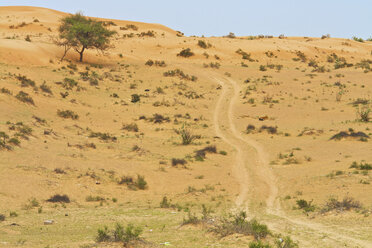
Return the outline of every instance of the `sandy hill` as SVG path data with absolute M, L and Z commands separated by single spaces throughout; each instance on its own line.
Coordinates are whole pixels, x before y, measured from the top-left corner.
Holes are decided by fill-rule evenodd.
M 361 42 L 345 39 L 298 37 L 185 37 L 179 32 L 158 24 L 102 19 L 107 28 L 118 31 L 112 41 L 113 48 L 103 55 L 88 49 L 83 63 L 79 63 L 77 54 L 71 51 L 64 61 L 60 61 L 63 50 L 54 44 L 60 19 L 68 14 L 48 9 L 32 7 L 0 7 L 0 247 L 123 247 L 121 242 L 97 242 L 97 229 L 107 225 L 111 230 L 117 222 L 125 225 L 132 223 L 142 228 L 142 241 L 134 243 L 139 247 L 161 247 L 169 244 L 175 247 L 247 247 L 255 238 L 274 247 L 283 247 L 284 243 L 273 245 L 281 238 L 288 236 L 301 247 L 372 247 L 371 184 L 372 156 L 370 142 L 370 125 L 372 41 Z M 245 228 L 235 226 L 228 214 L 246 212 Z M 252 228 L 251 217 L 267 225 L 272 234 Z M 190 49 L 189 57 L 178 56 L 184 49 Z M 53 220 L 53 225 L 44 225 L 44 220 Z

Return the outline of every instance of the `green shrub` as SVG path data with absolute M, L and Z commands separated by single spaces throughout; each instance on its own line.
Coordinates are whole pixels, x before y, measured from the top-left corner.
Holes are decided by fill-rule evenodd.
M 357 202 L 354 198 L 346 196 L 347 197 L 344 197 L 342 201 L 339 201 L 337 198 L 333 197 L 329 198 L 321 210 L 322 213 L 328 212 L 333 210 L 344 211 L 348 211 L 352 209 L 360 209 L 362 208 L 362 204 L 358 201 Z
M 209 43 L 206 43 L 206 42 L 202 40 L 198 40 L 198 41 L 197 45 L 202 48 L 205 49 L 212 47 L 213 46 Z
M 34 102 L 34 101 L 31 96 L 27 93 L 22 91 L 18 91 L 20 92 L 15 96 L 16 98 L 17 99 L 22 102 L 29 103 L 27 104 L 35 105 Z
M 216 233 L 223 237 L 234 234 L 252 235 L 257 240 L 264 239 L 270 232 L 267 226 L 258 222 L 257 220 L 253 219 L 249 221 L 246 220 L 247 216 L 246 212 L 242 211 L 237 214 L 232 216 L 232 218 L 222 220 L 221 224 L 217 225 L 210 230 Z
M 182 50 L 181 49 L 180 53 L 177 54 L 177 56 L 179 56 L 187 58 L 193 56 L 194 54 L 191 50 L 190 48 L 187 48 Z
M 3 221 L 5 221 L 6 218 L 4 214 L 0 214 L 0 222 Z
M 27 87 L 32 86 L 30 87 L 35 87 L 36 84 L 35 83 L 33 80 L 27 78 L 26 76 L 19 75 L 15 77 L 17 78 L 15 79 L 18 79 L 21 83 L 21 87 Z
M 19 215 L 14 211 L 10 211 L 9 216 L 12 217 L 16 217 Z
M 106 225 L 103 229 L 99 228 L 97 233 L 96 240 L 98 242 L 123 242 L 125 248 L 133 242 L 141 240 L 140 236 L 142 233 L 142 229 L 139 227 L 134 226 L 133 224 L 129 224 L 125 227 L 118 223 L 116 223 L 115 228 L 112 232 L 111 232 Z
M 46 85 L 45 81 L 43 84 L 38 87 L 44 92 L 50 94 L 52 94 L 52 91 L 50 86 Z
M 353 36 L 355 37 L 352 37 L 353 40 L 359 42 L 363 43 L 365 41 L 361 38 L 360 38 Z
M 254 62 L 255 60 L 251 58 L 251 54 L 249 53 L 247 53 L 241 49 L 239 49 L 235 52 L 243 57 L 242 58 L 242 59 L 247 60 L 251 62 Z
M 362 106 L 362 107 L 357 109 L 357 114 L 359 121 L 364 122 L 369 122 L 370 118 L 369 116 L 371 111 L 370 107 L 368 106 Z
M 110 240 L 110 238 L 109 231 L 107 225 L 106 227 L 105 225 L 103 229 L 99 228 L 98 231 L 98 233 L 96 239 L 97 242 L 106 242 Z
M 131 102 L 134 103 L 141 101 L 140 100 L 140 95 L 136 94 L 132 94 L 131 97 Z
M 276 247 L 279 248 L 297 248 L 299 247 L 297 243 L 292 240 L 289 236 L 285 236 L 287 237 L 277 239 L 275 242 Z
M 66 194 L 64 195 L 57 194 L 55 195 L 54 195 L 47 200 L 47 202 L 51 202 L 56 203 L 56 202 L 63 203 L 70 203 L 70 199 L 69 198 Z
M 129 131 L 136 132 L 140 131 L 139 130 L 138 125 L 136 123 L 132 123 L 130 124 L 123 124 L 122 129 Z
M 303 209 L 306 212 L 313 212 L 315 210 L 315 206 L 313 204 L 312 206 L 312 201 L 309 201 L 309 202 L 303 199 L 299 199 L 301 200 L 297 200 L 296 203 L 298 205 L 299 209 Z
M 91 132 L 89 136 L 89 138 L 99 138 L 101 140 L 106 141 L 110 141 L 114 142 L 117 141 L 117 138 L 108 133 L 95 132 Z
M 197 135 L 193 135 L 188 129 L 182 128 L 182 129 L 178 131 L 178 133 L 181 137 L 182 141 L 182 145 L 188 145 L 192 143 L 193 141 L 194 140 L 199 138 L 201 137 Z
M 0 93 L 11 95 L 12 95 L 12 93 L 9 89 L 3 88 L 1 88 L 0 91 Z
M 167 198 L 165 195 L 162 199 L 162 201 L 160 203 L 160 208 L 169 208 L 171 206 L 170 201 L 169 202 Z
M 172 158 L 172 162 L 171 160 L 172 166 L 176 167 L 175 166 L 179 165 L 179 164 L 184 166 L 187 162 L 185 159 L 182 159 Z
M 268 244 L 265 244 L 260 241 L 254 241 L 249 243 L 249 248 L 270 248 L 272 247 Z
M 86 201 L 89 202 L 96 202 L 105 201 L 105 198 L 104 198 L 100 196 L 92 196 L 90 195 L 86 197 Z
M 12 139 L 11 137 L 8 141 L 8 143 L 12 145 L 19 146 L 21 142 L 20 141 L 18 138 L 14 137 Z
M 70 110 L 57 110 L 57 114 L 58 116 L 66 119 L 71 118 L 69 119 L 75 120 L 79 119 L 79 118 L 78 114 L 77 114 Z
M 192 76 L 189 75 L 184 73 L 184 72 L 179 69 L 174 69 L 176 70 L 171 70 L 163 73 L 164 76 L 167 77 L 180 77 L 178 78 L 190 81 L 197 81 L 197 77 L 192 75 Z
M 135 185 L 138 189 L 143 190 L 145 190 L 148 186 L 147 187 L 147 182 L 145 180 L 144 176 L 138 175 L 137 174 L 137 179 L 134 184 L 134 187 Z
M 64 80 L 62 84 L 62 87 L 66 89 L 67 90 L 71 90 L 75 87 L 78 87 L 78 82 L 73 79 L 69 78 L 64 78 Z

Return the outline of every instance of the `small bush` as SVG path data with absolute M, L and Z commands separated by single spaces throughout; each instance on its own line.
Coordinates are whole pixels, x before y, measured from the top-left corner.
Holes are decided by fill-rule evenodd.
M 30 87 L 35 87 L 35 82 L 32 80 L 27 78 L 26 76 L 25 76 L 20 75 L 16 76 L 16 80 L 17 78 L 21 83 L 21 87 L 27 87 L 32 86 Z
M 176 70 L 171 70 L 163 73 L 164 76 L 167 77 L 180 77 L 178 78 L 190 81 L 197 81 L 197 77 L 192 75 L 192 76 L 189 75 L 184 73 L 184 72 L 179 69 L 174 69 Z
M 38 87 L 44 92 L 50 94 L 52 94 L 52 91 L 50 86 L 46 85 L 45 81 L 43 84 Z
M 177 132 L 181 136 L 182 140 L 182 145 L 188 145 L 192 143 L 193 141 L 194 140 L 200 137 L 201 136 L 195 135 L 194 135 L 187 129 L 183 128 Z
M 111 135 L 108 133 L 95 132 L 91 132 L 91 135 L 90 133 L 89 138 L 99 138 L 101 140 L 106 141 L 110 141 L 114 142 L 118 140 L 117 139 L 116 137 Z
M 235 234 L 252 235 L 257 240 L 264 239 L 270 232 L 267 226 L 258 222 L 257 220 L 253 219 L 249 221 L 246 220 L 247 216 L 246 212 L 242 211 L 241 212 L 231 217 L 233 218 L 223 220 L 221 224 L 217 225 L 210 230 L 218 234 L 222 237 L 225 237 L 229 235 Z
M 10 211 L 9 216 L 12 217 L 17 217 L 18 216 L 17 212 L 13 211 Z
M 30 35 L 26 35 L 25 40 L 25 41 L 30 42 L 31 42 L 31 38 Z
M 108 228 L 106 225 L 103 229 L 99 228 L 98 231 L 96 239 L 97 242 L 105 242 L 109 241 L 111 237 L 110 237 Z
M 188 162 L 184 159 L 182 159 L 172 158 L 172 166 L 174 166 L 174 167 L 178 165 L 183 165 L 183 166 Z
M 359 42 L 363 43 L 365 41 L 361 38 L 360 38 L 353 36 L 355 37 L 352 37 L 353 40 Z
M 65 88 L 67 90 L 71 90 L 75 87 L 79 89 L 78 84 L 78 82 L 73 79 L 69 78 L 64 78 L 64 79 L 63 83 L 59 83 L 57 84 L 61 84 L 63 88 Z
M 255 60 L 251 58 L 251 54 L 246 52 L 241 49 L 239 49 L 235 52 L 243 57 L 242 58 L 242 59 L 247 60 L 251 62 L 254 62 Z
M 126 247 L 133 247 L 129 245 L 134 242 L 139 241 L 141 240 L 140 236 L 143 230 L 139 227 L 134 226 L 133 224 L 129 224 L 125 227 L 118 223 L 116 223 L 114 231 L 110 231 L 106 225 L 103 229 L 99 227 L 96 239 L 97 242 L 123 242 L 125 248 Z
M 361 162 L 359 165 L 358 163 L 354 161 L 349 168 L 354 168 L 360 170 L 372 170 L 372 164 L 367 164 L 369 163 Z
M 148 186 L 147 187 L 147 182 L 145 180 L 144 176 L 138 175 L 137 174 L 137 179 L 134 184 L 134 187 L 135 185 L 138 189 L 143 190 L 145 190 Z
M 131 102 L 134 103 L 141 101 L 140 100 L 140 95 L 136 94 L 132 94 L 131 97 Z
M 57 169 L 54 169 L 54 172 L 57 174 L 66 174 L 66 173 L 63 169 L 59 168 L 55 168 Z
M 69 119 L 75 120 L 79 119 L 79 118 L 78 114 L 77 114 L 70 110 L 57 110 L 57 114 L 58 116 L 66 119 L 71 118 Z
M 170 208 L 171 206 L 170 201 L 168 201 L 168 199 L 165 195 L 162 199 L 162 201 L 160 203 L 160 208 Z
M 352 209 L 361 209 L 362 207 L 361 203 L 353 198 L 351 197 L 343 197 L 345 198 L 341 201 L 340 202 L 337 198 L 331 197 L 325 204 L 323 208 L 322 207 L 321 212 L 328 212 L 333 210 L 342 211 L 348 211 Z
M 187 48 L 182 50 L 181 49 L 180 53 L 177 54 L 177 56 L 179 56 L 187 58 L 193 56 L 194 54 L 191 50 L 190 48 Z
M 249 243 L 249 248 L 270 248 L 272 247 L 268 244 L 265 244 L 260 241 L 254 241 Z
M 151 60 L 149 60 L 144 64 L 148 66 L 152 66 L 154 65 L 160 67 L 166 67 L 166 63 L 163 61 L 158 61 L 156 60 L 154 61 L 150 59 Z
M 198 41 L 197 45 L 202 48 L 205 49 L 212 47 L 213 46 L 209 43 L 206 43 L 206 42 L 202 40 L 198 40 Z
M 160 124 L 164 122 L 170 122 L 170 121 L 169 117 L 165 117 L 162 115 L 158 114 L 154 114 L 152 118 L 149 118 L 149 121 Z
M 3 221 L 5 221 L 6 218 L 4 214 L 0 214 L 0 222 Z
M 0 93 L 11 95 L 12 95 L 12 92 L 9 90 L 5 88 L 1 88 L 0 91 Z
M 277 248 L 297 248 L 299 247 L 297 243 L 292 240 L 289 236 L 287 236 L 283 238 L 279 238 L 279 239 L 275 241 L 275 244 Z
M 118 184 L 122 185 L 123 184 L 129 185 L 134 183 L 133 177 L 127 176 L 123 176 L 119 179 Z
M 370 107 L 368 106 L 364 106 L 362 107 L 357 109 L 357 116 L 359 121 L 364 122 L 369 122 L 370 118 L 369 116 L 371 111 Z
M 105 201 L 105 198 L 104 198 L 100 196 L 92 196 L 90 195 L 86 197 L 86 201 L 89 202 L 96 202 Z
M 303 209 L 306 212 L 313 212 L 315 210 L 315 206 L 313 204 L 312 206 L 312 201 L 309 201 L 309 202 L 305 200 L 301 199 L 299 200 L 297 200 L 296 203 L 298 205 L 299 209 Z
M 198 158 L 202 158 L 200 159 L 204 160 L 206 156 L 206 153 L 217 153 L 217 150 L 216 146 L 208 146 L 204 148 L 196 151 L 195 153 L 196 153 L 195 157 Z
M 139 190 L 144 190 L 148 188 L 148 185 L 144 177 L 145 176 L 137 175 L 137 179 L 135 180 L 132 178 L 134 177 L 126 176 L 121 177 L 118 181 L 118 184 L 122 185 L 123 184 L 127 185 L 129 189 L 134 190 L 141 189 Z
M 125 130 L 134 132 L 138 132 L 139 130 L 138 125 L 136 123 L 132 123 L 130 124 L 123 124 L 122 129 Z
M 66 195 L 61 195 L 57 194 L 53 196 L 48 199 L 47 202 L 51 202 L 56 203 L 56 202 L 63 203 L 70 203 L 70 200 L 68 196 Z
M 356 138 L 362 141 L 365 140 L 369 139 L 369 136 L 363 132 L 353 132 L 355 131 L 351 129 L 347 132 L 348 131 L 342 131 L 334 135 L 329 139 L 332 140 L 341 140 L 347 138 Z
M 22 102 L 29 103 L 27 104 L 35 105 L 34 102 L 34 101 L 31 96 L 27 93 L 22 91 L 18 91 L 20 92 L 15 96 L 16 98 L 17 99 Z

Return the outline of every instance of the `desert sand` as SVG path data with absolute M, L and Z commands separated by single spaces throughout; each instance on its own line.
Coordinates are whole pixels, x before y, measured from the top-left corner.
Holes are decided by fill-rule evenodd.
M 69 14 L 37 7 L 0 7 L 0 136 L 3 131 L 8 148 L 0 148 L 0 213 L 6 217 L 0 224 L 0 247 L 122 247 L 116 243 L 95 243 L 97 229 L 105 225 L 112 227 L 116 222 L 137 224 L 143 228 L 143 237 L 151 247 L 162 247 L 166 241 L 174 247 L 247 247 L 253 237 L 236 234 L 220 238 L 201 225 L 181 225 L 189 210 L 200 216 L 202 203 L 211 209 L 213 218 L 241 211 L 267 225 L 273 233 L 289 236 L 302 247 L 372 247 L 372 179 L 370 169 L 359 166 L 372 163 L 371 122 L 360 120 L 360 111 L 369 110 L 372 87 L 372 41 L 360 42 L 348 39 L 309 37 L 186 37 L 179 32 L 159 24 L 103 19 L 111 30 L 118 31 L 112 41 L 113 47 L 103 54 L 88 49 L 83 63 L 78 63 L 78 54 L 70 51 L 64 61 L 59 61 L 64 51 L 53 43 L 58 35 L 59 20 Z M 346 196 L 358 203 L 358 207 L 327 209 L 330 197 L 342 201 Z M 119 181 L 125 176 L 136 179 L 139 174 L 148 182 L 144 191 Z M 55 194 L 67 194 L 71 203 L 53 203 L 46 201 Z M 180 133 L 183 129 L 196 136 L 190 145 L 183 145 Z M 365 136 L 343 137 L 339 140 L 330 139 L 341 132 L 352 134 L 362 132 Z M 160 208 L 159 204 L 165 195 L 174 204 L 173 208 Z M 79 118 L 62 118 L 57 112 L 71 110 Z M 309 202 L 314 209 L 307 211 L 299 207 L 298 200 Z M 189 47 L 195 55 L 185 58 L 176 54 Z M 197 152 L 208 147 L 217 149 L 199 156 Z M 33 103 L 18 96 L 21 91 L 27 93 Z M 134 93 L 140 96 L 140 102 L 132 102 Z M 53 225 L 44 225 L 43 220 L 55 220 Z M 183 160 L 185 164 L 174 165 L 174 159 Z M 270 236 L 266 241 L 272 243 L 278 236 Z M 150 66 L 148 60 L 164 62 Z M 199 40 L 207 44 L 206 48 L 198 46 Z M 11 143 L 10 138 L 16 138 L 20 144 Z M 176 72 L 172 77 L 164 75 L 170 71 Z M 77 85 L 67 85 L 72 79 Z

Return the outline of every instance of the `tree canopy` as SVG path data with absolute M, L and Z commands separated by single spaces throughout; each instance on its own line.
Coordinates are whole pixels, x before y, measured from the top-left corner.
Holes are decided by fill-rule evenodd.
M 59 39 L 56 44 L 65 48 L 65 53 L 62 59 L 66 54 L 71 47 L 73 49 L 80 54 L 80 62 L 84 61 L 83 60 L 83 55 L 85 50 L 94 48 L 103 51 L 107 50 L 110 46 L 110 37 L 116 33 L 115 31 L 111 31 L 104 27 L 103 23 L 86 17 L 79 13 L 62 18 L 59 28 Z

